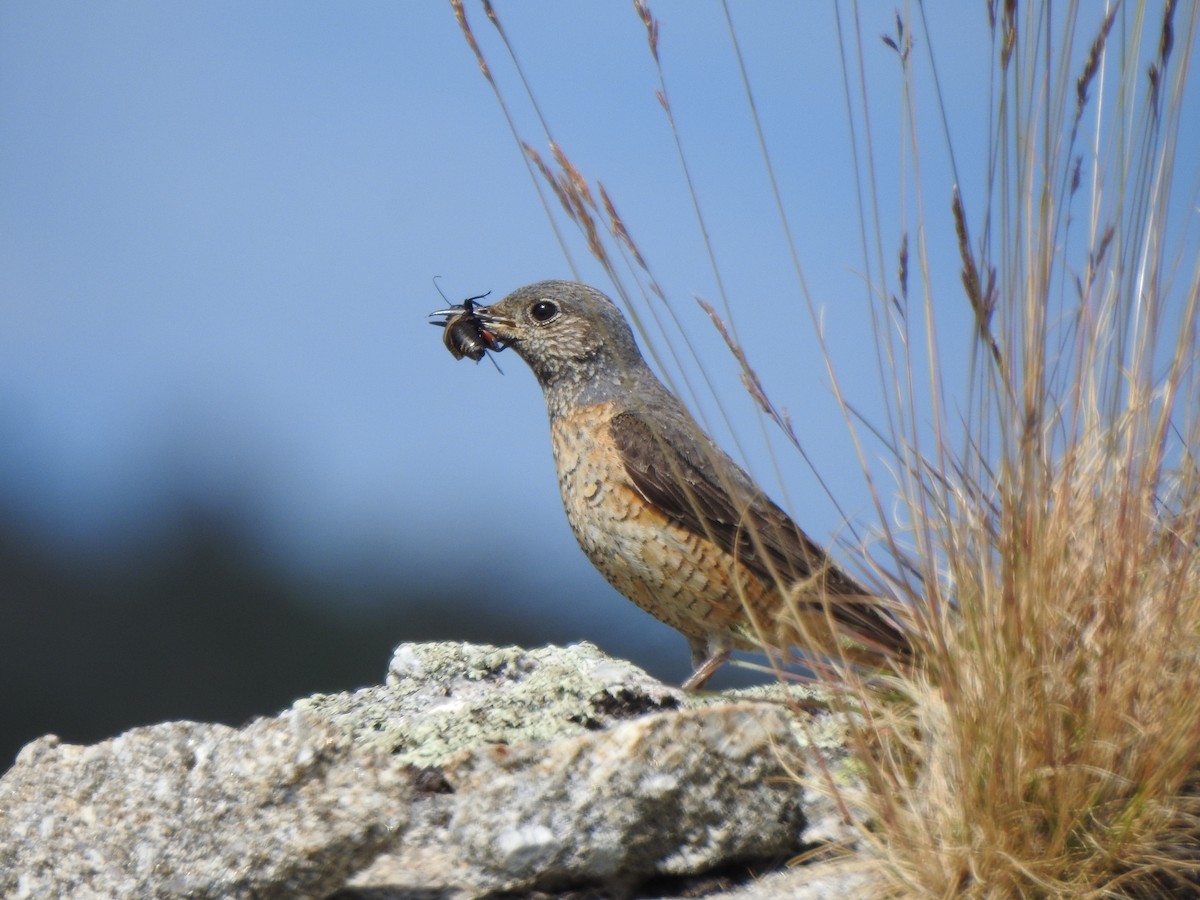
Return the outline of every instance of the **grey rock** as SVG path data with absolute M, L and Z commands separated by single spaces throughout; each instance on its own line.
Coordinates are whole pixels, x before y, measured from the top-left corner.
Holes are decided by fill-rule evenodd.
M 318 695 L 298 701 L 294 707 L 317 714 L 347 731 L 357 742 L 395 755 L 398 759 L 420 766 L 436 765 L 455 752 L 495 744 L 543 743 L 600 729 L 620 720 L 652 711 L 678 708 L 688 695 L 657 681 L 635 665 L 608 657 L 591 643 L 529 650 L 447 642 L 399 645 L 393 654 L 385 685 L 337 695 Z
M 741 887 L 706 895 L 706 900 L 862 900 L 893 896 L 881 879 L 877 870 L 872 869 L 867 861 L 846 860 L 806 865 L 794 865 L 755 880 Z
M 29 744 L 0 781 L 0 895 L 10 898 L 41 897 L 269 898 L 326 896 L 392 842 L 406 823 L 410 777 L 404 768 L 384 756 L 357 748 L 336 729 L 308 715 L 293 712 L 236 730 L 225 726 L 176 722 L 134 729 L 114 739 L 89 747 L 62 744 L 52 735 Z
M 572 887 L 620 893 L 657 876 L 721 884 L 706 872 L 742 860 L 783 860 L 811 842 L 847 844 L 854 836 L 825 790 L 796 783 L 818 750 L 830 784 L 855 781 L 840 719 L 828 713 L 820 691 L 781 686 L 727 694 L 688 694 L 663 685 L 630 664 L 608 658 L 591 644 L 532 650 L 445 643 L 401 645 L 395 652 L 385 684 L 349 693 L 306 698 L 275 719 L 260 720 L 240 729 L 181 722 L 140 728 L 92 747 L 68 746 L 49 736 L 31 744 L 0 782 L 0 895 L 19 897 L 323 897 L 413 900 L 469 898 L 495 892 Z M 767 891 L 742 900 L 774 900 L 805 881 L 788 875 L 746 885 Z
M 820 693 L 807 688 L 752 689 L 738 696 L 690 694 L 666 687 L 632 665 L 607 658 L 591 644 L 531 651 L 443 644 L 401 646 L 393 659 L 388 685 L 366 698 L 320 698 L 303 706 L 320 709 L 369 744 L 381 743 L 413 761 L 436 763 L 451 792 L 419 799 L 404 841 L 353 880 L 351 896 L 400 899 L 439 889 L 447 898 L 476 896 L 490 890 L 526 890 L 584 883 L 630 884 L 654 875 L 687 875 L 735 860 L 778 856 L 781 861 L 818 836 L 808 832 L 810 822 L 821 825 L 820 838 L 843 839 L 851 833 L 833 801 L 818 791 L 800 789 L 792 773 L 807 770 L 806 747 L 819 746 L 832 772 L 845 757 L 843 728 L 828 714 L 805 716 L 803 724 L 779 701 L 800 699 L 820 710 Z M 429 740 L 424 748 L 411 744 L 416 733 Z
M 450 823 L 449 838 L 480 870 L 497 878 L 502 887 L 555 887 L 573 883 L 697 873 L 726 862 L 775 855 L 787 856 L 799 849 L 805 820 L 798 791 L 785 772 L 780 755 L 791 742 L 786 711 L 776 706 L 733 704 L 702 709 L 651 715 L 593 735 L 563 740 L 548 746 L 498 747 L 476 752 L 446 766 L 447 778 L 463 798 Z

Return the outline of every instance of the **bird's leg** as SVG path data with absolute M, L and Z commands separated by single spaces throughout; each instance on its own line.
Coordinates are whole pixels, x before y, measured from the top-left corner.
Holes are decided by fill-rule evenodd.
M 681 684 L 681 688 L 685 690 L 697 690 L 703 687 L 718 669 L 730 658 L 731 652 L 729 648 L 718 643 L 702 639 L 689 639 L 692 663 L 695 668 L 692 675 Z

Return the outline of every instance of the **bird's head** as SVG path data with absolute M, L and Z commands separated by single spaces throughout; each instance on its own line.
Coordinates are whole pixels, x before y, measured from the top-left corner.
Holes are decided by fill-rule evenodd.
M 544 388 L 606 377 L 616 378 L 642 370 L 645 366 L 629 326 L 618 307 L 602 293 L 583 284 L 565 281 L 543 281 L 520 288 L 497 303 L 475 309 L 475 314 L 499 344 L 513 349 L 530 367 Z

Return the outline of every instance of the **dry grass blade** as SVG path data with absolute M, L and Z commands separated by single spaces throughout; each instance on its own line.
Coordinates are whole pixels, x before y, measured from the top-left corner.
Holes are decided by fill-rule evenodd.
M 524 151 L 527 145 L 521 137 L 512 112 L 499 85 L 493 76 L 481 47 L 470 25 L 462 0 L 450 0 L 451 6 L 464 37 L 473 53 L 482 73 L 491 87 L 515 142 Z M 522 153 L 533 185 L 553 230 L 557 241 L 572 272 L 577 272 L 568 244 L 553 215 L 528 154 Z M 508 48 L 511 57 L 515 58 L 491 2 L 484 2 L 485 13 Z M 533 101 L 535 110 L 545 129 L 545 123 L 537 104 Z M 529 94 L 528 84 L 518 69 L 523 84 Z
M 1164 6 L 1157 56 L 1149 68 L 1148 72 L 1151 94 L 1151 103 L 1156 119 L 1159 114 L 1159 98 L 1161 87 L 1161 79 L 1167 68 L 1174 42 L 1174 18 L 1176 10 L 1176 0 L 1167 0 Z
M 1115 3 L 1110 9 L 1104 20 L 1099 32 L 1092 43 L 1082 71 L 1076 82 L 1076 109 L 1074 130 L 1082 116 L 1084 108 L 1087 104 L 1089 88 L 1093 81 L 1099 69 L 1102 56 L 1107 40 L 1120 5 Z
M 467 19 L 464 7 L 463 0 L 449 0 L 463 35 L 474 55 L 481 72 L 490 83 L 495 84 L 489 67 Z
M 952 202 L 952 212 L 962 265 L 961 278 L 966 296 L 974 312 L 978 332 L 990 351 L 998 368 L 1003 366 L 1003 358 L 991 328 L 996 303 L 994 271 L 989 271 L 986 285 L 980 274 L 979 267 L 970 244 L 965 213 L 959 192 L 955 187 Z
M 637 247 L 603 184 L 599 182 L 597 186 L 605 212 L 609 220 L 611 233 L 621 244 L 625 246 L 633 257 L 637 266 L 649 275 L 649 268 Z M 657 295 L 661 297 L 661 289 L 654 288 Z
M 646 30 L 650 50 L 653 57 L 657 62 L 658 58 L 659 23 L 653 16 L 645 0 L 634 0 L 635 10 Z

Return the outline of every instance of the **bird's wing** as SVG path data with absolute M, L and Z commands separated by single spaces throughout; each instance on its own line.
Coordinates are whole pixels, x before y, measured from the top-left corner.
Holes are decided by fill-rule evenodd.
M 890 647 L 908 643 L 892 621 L 880 609 L 881 601 L 843 572 L 775 503 L 754 488 L 748 477 L 714 445 L 711 452 L 723 461 L 691 460 L 678 450 L 668 431 L 669 423 L 651 423 L 634 411 L 617 414 L 610 422 L 610 432 L 624 468 L 635 487 L 651 504 L 682 526 L 709 539 L 769 583 L 793 584 L 818 575 L 829 598 L 832 615 L 844 624 Z M 730 470 L 724 480 L 714 472 L 719 465 Z

